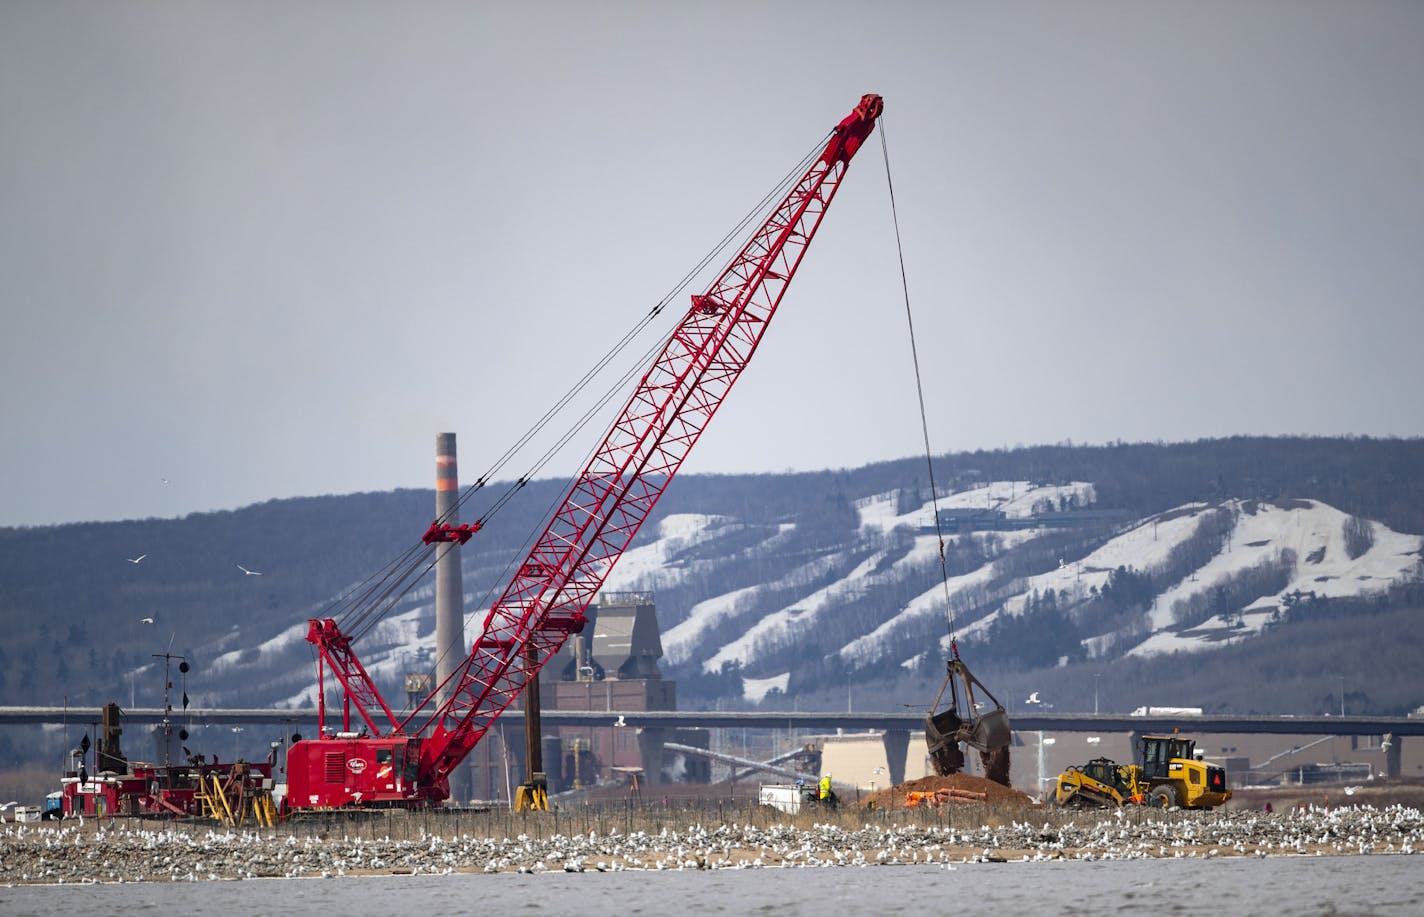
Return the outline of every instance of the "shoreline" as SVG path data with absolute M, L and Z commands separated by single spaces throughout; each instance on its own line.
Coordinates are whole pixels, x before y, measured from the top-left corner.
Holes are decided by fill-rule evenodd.
M 1117 810 L 1065 813 L 1040 809 L 1015 814 L 1031 820 L 958 817 L 952 825 L 843 811 L 836 823 L 701 824 L 625 829 L 616 826 L 565 833 L 547 831 L 553 820 L 527 819 L 519 825 L 539 832 L 462 831 L 451 822 L 362 823 L 347 822 L 259 829 L 233 829 L 207 824 L 88 819 L 86 824 L 6 824 L 0 834 L 0 886 L 513 873 L 527 874 L 643 871 L 812 868 L 1024 862 L 1098 861 L 1158 858 L 1191 859 L 1385 855 L 1411 855 L 1424 848 L 1424 812 L 1407 806 L 1306 808 L 1275 814 L 1247 811 L 1123 813 Z

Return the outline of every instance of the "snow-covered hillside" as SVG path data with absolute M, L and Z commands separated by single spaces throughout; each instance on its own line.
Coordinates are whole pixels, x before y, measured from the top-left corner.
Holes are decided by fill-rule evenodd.
M 781 689 L 807 649 L 827 650 L 816 635 L 825 631 L 852 632 L 829 651 L 851 670 L 891 657 L 910 666 L 923 654 L 906 652 L 906 633 L 947 633 L 947 608 L 954 609 L 956 636 L 962 640 L 985 635 L 1003 617 L 1025 614 L 1031 596 L 1053 592 L 1058 608 L 1068 613 L 1101 591 L 1118 568 L 1160 576 L 1173 552 L 1197 533 L 1205 513 L 1229 514 L 1229 531 L 1216 553 L 1161 590 L 1143 618 L 1122 632 L 1096 633 L 1083 641 L 1089 656 L 1100 655 L 1126 634 L 1145 633 L 1127 652 L 1136 655 L 1208 648 L 1257 635 L 1297 599 L 1362 595 L 1385 589 L 1418 570 L 1424 537 L 1397 533 L 1378 523 L 1368 523 L 1369 545 L 1351 558 L 1344 533 L 1349 515 L 1317 501 L 1294 501 L 1284 506 L 1252 501 L 1189 505 L 1120 527 L 1084 556 L 1034 575 L 1005 578 L 994 559 L 940 582 L 933 502 L 896 512 L 902 495 L 888 492 L 858 501 L 862 540 L 898 531 L 910 534 L 898 551 L 873 550 L 851 565 L 843 555 L 823 555 L 775 580 L 702 597 L 663 635 L 668 665 L 695 665 L 711 673 L 733 664 L 743 672 L 747 699 L 755 700 L 772 687 Z M 990 534 L 1000 558 L 1042 537 L 1050 520 L 1061 524 L 1064 517 L 1047 512 L 1067 505 L 1090 506 L 1095 492 L 1088 482 L 1049 487 L 1011 480 L 940 497 L 939 511 L 993 509 L 1023 525 Z M 1266 561 L 1283 560 L 1291 567 L 1285 584 L 1240 605 L 1220 609 L 1192 627 L 1178 627 L 1173 612 L 1182 601 L 1215 594 L 1223 582 Z M 843 614 L 842 609 L 890 584 L 916 586 L 908 600 L 867 613 Z M 670 544 L 698 538 L 682 518 L 641 550 L 639 557 L 665 556 Z M 674 572 L 639 564 L 638 573 L 618 580 L 624 586 L 653 587 Z M 806 582 L 775 606 L 745 615 L 757 595 Z M 736 633 L 709 640 L 713 624 L 738 621 Z M 947 540 L 986 535 L 947 534 Z M 1032 526 L 1034 519 L 1044 519 L 1045 529 Z
M 1080 652 L 1089 658 L 1205 650 L 1258 636 L 1266 628 L 1288 619 L 1291 606 L 1320 598 L 1368 595 L 1419 573 L 1424 538 L 1353 517 L 1316 500 L 1193 503 L 1144 519 L 1123 519 L 1092 511 L 1096 489 L 1087 481 L 1048 486 L 1023 480 L 993 482 L 925 501 L 897 491 L 853 498 L 859 528 L 835 542 L 813 539 L 796 521 L 753 525 L 730 514 L 669 514 L 643 531 L 606 580 L 607 591 L 650 590 L 657 595 L 666 673 L 720 673 L 730 667 L 741 675 L 744 700 L 755 703 L 772 691 L 790 691 L 809 662 L 828 661 L 840 672 L 916 666 L 942 657 L 951 628 L 959 641 L 991 639 L 1002 624 L 1036 614 L 1046 604 L 1071 619 L 1082 614 Z M 393 685 L 433 660 L 432 596 L 428 587 L 408 596 L 362 641 L 361 658 L 379 685 Z M 260 675 L 294 707 L 315 702 L 310 666 L 302 666 L 304 624 L 283 630 L 260 643 L 225 639 L 209 647 L 214 675 L 242 666 L 249 679 Z M 1152 595 L 1117 618 L 1104 618 L 1101 602 L 1117 571 L 1129 571 L 1152 583 Z M 938 507 L 951 575 L 942 580 Z M 487 609 L 490 596 L 468 593 L 466 608 Z M 467 637 L 472 637 L 482 610 L 467 620 Z M 1071 558 L 1053 554 L 1065 545 L 1077 549 Z M 1270 588 L 1248 594 L 1254 583 L 1269 583 Z
M 1351 558 L 1344 534 L 1349 516 L 1318 501 L 1300 501 L 1289 508 L 1232 501 L 1236 522 L 1227 547 L 1187 579 L 1162 592 L 1150 616 L 1154 633 L 1131 651 L 1135 655 L 1206 648 L 1222 639 L 1244 639 L 1260 631 L 1287 609 L 1287 597 L 1345 597 L 1379 592 L 1418 569 L 1424 537 L 1394 532 L 1379 523 L 1367 522 L 1370 544 L 1365 552 Z M 1242 607 L 1223 609 L 1203 624 L 1180 633 L 1172 628 L 1172 609 L 1181 601 L 1196 595 L 1207 595 L 1223 579 L 1284 551 L 1289 551 L 1294 563 L 1289 583 L 1278 591 L 1261 595 Z

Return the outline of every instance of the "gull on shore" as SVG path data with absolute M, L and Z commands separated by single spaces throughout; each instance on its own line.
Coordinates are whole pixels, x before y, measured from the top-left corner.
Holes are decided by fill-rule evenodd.
M 422 817 L 394 821 L 392 835 L 382 839 L 304 834 L 302 828 L 255 836 L 227 829 L 192 834 L 152 823 L 102 822 L 0 826 L 0 886 L 134 881 L 153 882 L 347 875 L 355 870 L 444 876 L 454 872 L 523 873 L 647 870 L 863 867 L 875 864 L 929 864 L 1084 861 L 1317 855 L 1414 854 L 1424 846 L 1424 822 L 1418 809 L 1395 804 L 1385 806 L 1301 807 L 1292 818 L 1264 817 L 1249 809 L 1124 817 L 1124 812 L 1055 814 L 1046 809 L 1030 819 L 992 826 L 902 823 L 855 816 L 802 829 L 774 816 L 764 824 L 710 824 L 697 812 L 669 825 L 658 810 L 655 824 L 639 824 L 632 808 L 628 829 L 538 837 L 522 834 L 513 839 L 498 817 L 461 824 Z M 56 851 L 91 848 L 104 843 L 103 854 L 56 856 Z

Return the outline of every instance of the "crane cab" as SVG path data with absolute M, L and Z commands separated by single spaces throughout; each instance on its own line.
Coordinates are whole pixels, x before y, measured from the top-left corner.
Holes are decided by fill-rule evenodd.
M 356 805 L 408 806 L 424 801 L 418 781 L 421 740 L 405 736 L 367 737 L 351 733 L 338 733 L 316 739 L 293 742 L 289 752 L 287 806 L 291 809 L 325 809 Z

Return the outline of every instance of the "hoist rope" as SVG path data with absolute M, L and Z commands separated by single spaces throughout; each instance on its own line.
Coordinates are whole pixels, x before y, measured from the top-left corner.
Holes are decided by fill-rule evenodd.
M 444 525 L 458 517 L 458 510 L 487 485 L 561 413 L 665 311 L 667 306 L 731 245 L 739 240 L 753 222 L 764 218 L 765 211 L 784 196 L 788 187 L 805 172 L 811 162 L 824 148 L 829 132 L 787 173 L 676 283 L 672 289 L 608 350 L 472 484 L 464 488 L 451 508 L 434 521 Z M 352 643 L 367 633 L 427 575 L 435 564 L 435 546 L 418 542 L 364 581 L 328 603 L 322 616 L 339 617 L 338 625 Z M 476 521 L 481 528 L 542 470 L 644 370 L 653 357 L 665 347 L 679 325 L 674 325 L 655 342 L 549 447 L 485 509 Z M 539 532 L 556 511 L 561 491 L 516 555 L 510 558 L 500 578 L 491 586 L 480 606 L 466 613 L 467 619 L 486 611 L 490 598 L 506 577 L 510 568 L 522 558 Z M 587 464 L 598 445 L 590 449 L 580 467 Z
M 950 590 L 945 543 L 938 506 L 938 493 L 935 480 L 933 457 L 928 426 L 923 384 L 919 361 L 902 244 L 888 153 L 885 119 L 883 114 L 879 123 L 880 135 L 899 265 L 918 401 L 932 500 L 948 633 L 952 644 L 955 637 L 955 622 Z
M 671 290 L 580 379 L 473 484 L 464 491 L 455 505 L 457 510 L 480 488 L 490 481 L 498 472 L 563 410 L 659 316 L 727 247 L 740 238 L 746 227 L 756 220 L 769 205 L 782 197 L 785 188 L 804 171 L 826 142 L 824 137 L 796 166 L 779 180 L 674 286 Z M 676 324 L 646 350 L 577 422 L 556 441 L 479 519 L 481 526 L 521 488 L 549 463 L 635 376 L 645 370 L 650 359 L 663 348 L 676 329 Z
M 794 167 L 782 176 L 692 268 L 688 270 L 673 288 L 650 314 L 649 318 L 661 312 L 669 302 L 685 291 L 701 272 L 731 246 L 742 238 L 748 226 L 764 222 L 766 211 L 785 196 L 790 186 L 801 177 L 824 148 L 831 132 L 827 132 Z M 530 480 L 616 397 L 624 392 L 633 379 L 646 371 L 654 357 L 663 350 L 681 325 L 683 317 L 680 313 L 678 321 L 634 361 L 620 378 L 607 389 L 595 405 L 583 414 L 572 428 L 560 437 L 559 441 L 539 458 L 534 465 L 481 519 L 482 523 L 513 496 L 514 492 Z M 488 611 L 496 590 L 503 588 L 511 568 L 521 560 L 557 510 L 564 493 L 560 491 L 552 497 L 538 527 L 530 531 L 521 547 L 510 557 L 501 573 L 474 608 L 466 612 L 467 621 Z M 585 468 L 602 442 L 591 445 L 578 467 Z M 630 333 L 620 344 L 618 350 L 624 349 L 633 337 Z M 611 353 L 600 364 L 607 365 Z M 565 490 L 573 484 L 571 478 Z

